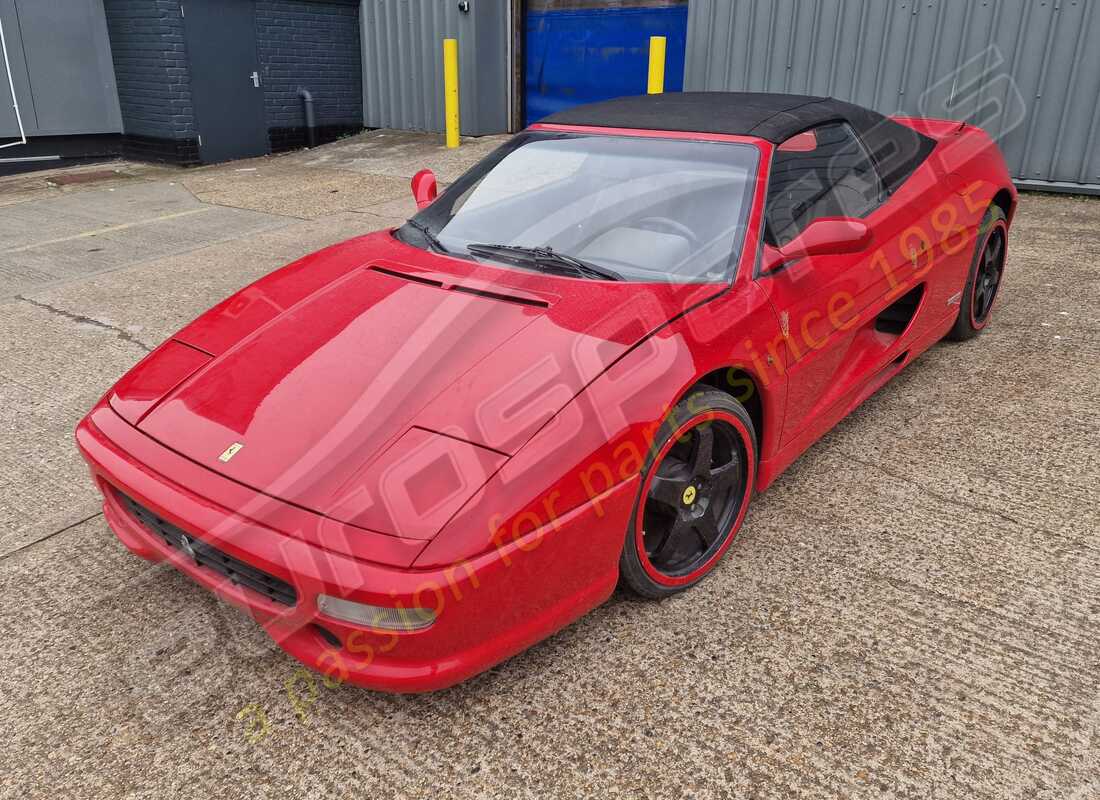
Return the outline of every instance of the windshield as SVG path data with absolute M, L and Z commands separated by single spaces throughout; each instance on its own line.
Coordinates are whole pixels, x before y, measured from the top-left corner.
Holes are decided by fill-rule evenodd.
M 753 145 L 636 137 L 533 132 L 521 134 L 474 167 L 398 232 L 403 241 L 519 268 L 547 266 L 549 257 L 568 257 L 599 269 L 576 275 L 600 279 L 601 273 L 635 281 L 707 282 L 728 280 L 743 242 L 759 151 Z M 502 245 L 539 251 L 529 264 L 486 245 Z

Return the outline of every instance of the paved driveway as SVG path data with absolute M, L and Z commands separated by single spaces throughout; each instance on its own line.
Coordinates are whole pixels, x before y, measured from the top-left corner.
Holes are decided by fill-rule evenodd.
M 482 139 L 449 153 L 432 137 L 378 132 L 303 153 L 184 172 L 124 164 L 109 180 L 54 188 L 35 175 L 0 181 L 0 699 L 4 744 L 3 797 L 538 797 L 561 796 L 1098 798 L 1100 789 L 1100 201 L 1036 195 L 1022 197 L 1002 296 L 992 328 L 972 343 L 936 346 L 807 453 L 754 505 L 740 538 L 715 575 L 687 594 L 656 604 L 619 596 L 557 636 L 462 686 L 429 696 L 395 697 L 324 684 L 274 647 L 251 621 L 165 566 L 151 566 L 126 553 L 108 530 L 70 437 L 77 419 L 117 377 L 175 329 L 234 289 L 319 246 L 398 222 L 411 211 L 406 178 L 426 164 L 449 180 L 496 143 Z

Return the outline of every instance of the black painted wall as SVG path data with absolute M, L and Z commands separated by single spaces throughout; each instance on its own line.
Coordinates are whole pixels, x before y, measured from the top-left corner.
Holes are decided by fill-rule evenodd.
M 198 150 L 180 5 L 176 0 L 104 0 L 123 125 L 123 150 L 128 157 L 185 164 L 198 162 Z
M 303 87 L 312 93 L 320 142 L 330 141 L 345 133 L 362 129 L 362 82 L 358 0 L 256 0 L 256 26 L 257 48 L 263 75 L 268 129 L 272 152 L 303 146 L 306 142 L 304 109 L 298 90 Z
M 358 0 L 255 0 L 256 46 L 263 83 L 270 149 L 274 152 L 304 146 L 307 141 L 303 103 L 298 94 L 299 86 L 312 92 L 320 142 L 362 129 L 362 81 Z M 198 134 L 193 108 L 182 16 L 178 0 L 104 0 L 124 129 L 124 153 L 131 158 L 187 164 L 199 163 Z

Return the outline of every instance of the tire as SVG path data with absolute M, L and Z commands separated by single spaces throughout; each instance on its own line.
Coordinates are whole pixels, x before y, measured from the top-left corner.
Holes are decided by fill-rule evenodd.
M 656 433 L 641 475 L 641 482 L 620 559 L 620 581 L 643 598 L 659 599 L 688 589 L 709 574 L 732 543 L 744 519 L 754 490 L 757 464 L 757 433 L 745 408 L 724 392 L 709 389 L 693 393 L 679 403 L 670 413 Z
M 954 341 L 963 341 L 973 338 L 985 328 L 989 321 L 994 303 L 1002 280 L 1007 249 L 1007 222 L 1003 210 L 997 206 L 991 206 L 986 213 L 979 229 L 978 241 L 960 301 L 958 317 L 945 338 Z

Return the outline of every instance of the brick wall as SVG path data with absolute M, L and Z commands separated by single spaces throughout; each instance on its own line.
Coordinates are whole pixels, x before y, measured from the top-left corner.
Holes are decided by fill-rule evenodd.
M 192 104 L 183 26 L 178 0 L 104 0 L 124 132 L 124 151 L 135 157 L 189 163 L 198 162 L 197 138 Z
M 358 0 L 257 0 L 255 13 L 257 47 L 264 83 L 266 114 L 272 150 L 277 151 L 304 145 L 306 141 L 304 109 L 298 91 L 301 86 L 312 93 L 320 141 L 326 141 L 362 127 L 362 82 Z
M 362 82 L 358 0 L 255 0 L 256 49 L 263 82 L 266 121 L 272 152 L 306 145 L 305 117 L 299 86 L 312 92 L 319 141 L 323 142 L 362 128 Z M 188 164 L 200 161 L 183 22 L 178 0 L 104 0 L 124 130 L 124 152 L 131 157 Z

